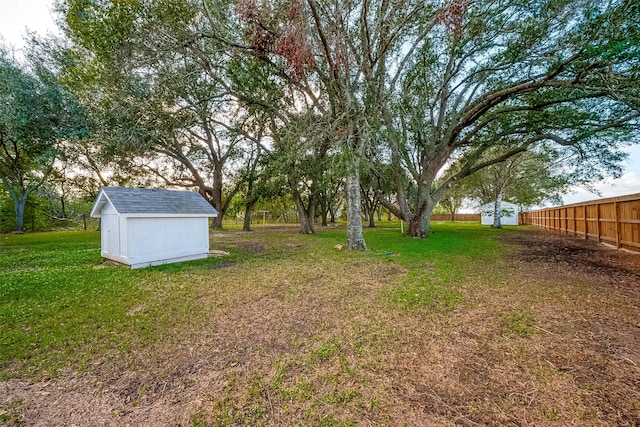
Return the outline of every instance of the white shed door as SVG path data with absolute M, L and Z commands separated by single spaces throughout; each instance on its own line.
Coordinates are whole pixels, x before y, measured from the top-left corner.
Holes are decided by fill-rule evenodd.
M 117 215 L 107 214 L 109 215 L 102 215 L 101 221 L 102 233 L 102 250 L 110 254 L 119 254 L 120 250 L 119 224 Z

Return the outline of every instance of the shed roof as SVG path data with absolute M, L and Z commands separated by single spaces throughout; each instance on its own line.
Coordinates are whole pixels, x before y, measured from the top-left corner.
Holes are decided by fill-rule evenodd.
M 186 191 L 177 191 L 157 189 L 113 187 L 103 187 L 95 201 L 91 211 L 91 217 L 99 217 L 105 204 L 109 202 L 119 214 L 139 214 L 189 216 L 217 216 L 217 212 L 199 193 Z

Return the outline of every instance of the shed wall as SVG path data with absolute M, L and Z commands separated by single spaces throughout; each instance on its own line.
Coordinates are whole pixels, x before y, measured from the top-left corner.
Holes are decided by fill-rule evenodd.
M 132 265 L 143 263 L 151 263 L 156 264 L 170 261 L 174 259 L 196 256 L 206 257 L 209 251 L 208 230 L 208 218 L 127 218 L 127 252 L 128 263 Z
M 501 225 L 519 225 L 519 210 L 517 205 L 511 203 L 505 202 L 501 203 L 502 208 Z M 481 209 L 481 213 L 482 217 L 481 222 L 482 225 L 493 225 L 494 204 L 490 203 L 482 206 Z

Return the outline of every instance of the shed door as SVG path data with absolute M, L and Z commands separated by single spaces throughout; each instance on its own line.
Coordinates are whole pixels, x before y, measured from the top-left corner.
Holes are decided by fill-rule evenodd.
M 110 254 L 119 254 L 120 250 L 119 224 L 117 215 L 108 214 L 106 215 L 102 215 L 101 223 L 102 231 L 102 250 Z

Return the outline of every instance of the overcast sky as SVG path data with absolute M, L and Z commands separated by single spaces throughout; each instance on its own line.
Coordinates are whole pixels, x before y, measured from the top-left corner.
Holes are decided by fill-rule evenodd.
M 23 45 L 22 38 L 26 33 L 26 29 L 42 34 L 49 32 L 56 32 L 56 27 L 51 11 L 54 0 L 0 0 L 0 34 L 6 43 L 18 49 Z M 640 145 L 635 145 L 630 151 L 631 155 L 629 161 L 625 163 L 625 172 L 621 178 L 600 183 L 597 187 L 604 197 L 610 197 L 640 192 Z M 576 189 L 576 194 L 564 196 L 565 203 L 572 203 L 599 198 L 598 196 L 581 189 Z

